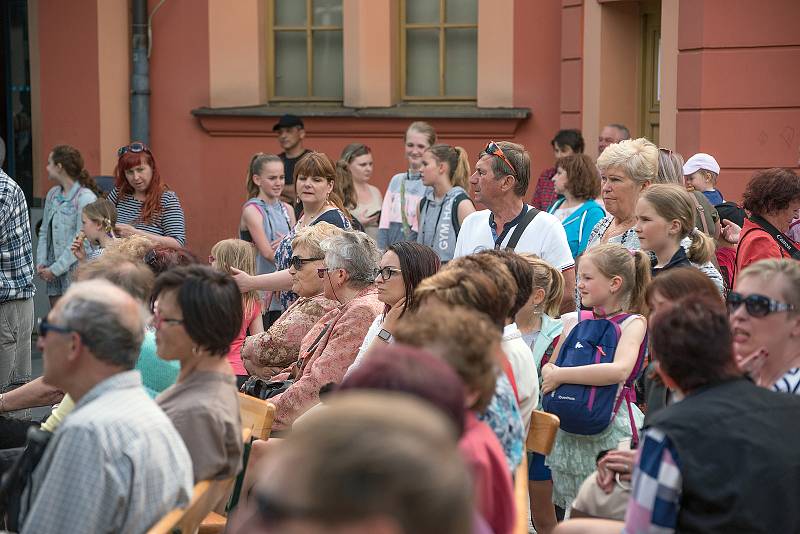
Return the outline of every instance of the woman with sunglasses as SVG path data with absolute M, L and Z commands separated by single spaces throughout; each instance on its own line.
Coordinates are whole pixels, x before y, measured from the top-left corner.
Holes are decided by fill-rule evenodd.
M 758 385 L 778 391 L 800 394 L 800 262 L 789 259 L 770 259 L 754 263 L 738 274 L 733 292 L 729 294 L 727 299 L 733 336 L 734 350 L 740 368 L 748 372 Z
M 386 306 L 379 300 L 373 282 L 380 255 L 374 241 L 363 232 L 349 231 L 325 239 L 320 245 L 324 255 L 323 266 L 316 269 L 317 275 L 323 282 L 323 296 L 338 303 L 337 307 L 321 318 L 302 339 L 298 359 L 280 374 L 273 378 L 273 382 L 293 380 L 287 390 L 269 399 L 276 407 L 274 429 L 288 429 L 295 419 L 318 402 L 320 389 L 328 384 L 341 382 L 348 368 L 353 362 L 370 325 Z
M 117 207 L 117 228 L 121 236 L 140 235 L 146 237 L 158 245 L 177 248 L 185 246 L 185 226 L 184 213 L 177 195 L 163 183 L 157 168 L 155 160 L 149 148 L 143 143 L 135 142 L 123 147 L 118 150 L 118 162 L 114 172 L 115 178 L 115 187 L 107 196 Z
M 800 261 L 800 252 L 797 245 L 786 235 L 793 220 L 800 211 L 800 177 L 789 169 L 773 168 L 757 172 L 747 185 L 743 197 L 743 207 L 751 214 L 745 221 L 740 233 L 736 257 L 736 272 L 739 273 L 749 265 L 759 260 L 773 258 L 793 258 Z
M 364 338 L 355 360 L 348 370 L 348 374 L 352 373 L 364 360 L 365 355 L 373 345 L 382 345 L 392 341 L 392 333 L 399 319 L 403 317 L 407 309 L 414 306 L 414 292 L 418 284 L 424 279 L 435 274 L 441 266 L 439 256 L 430 247 L 414 242 L 401 241 L 390 245 L 388 250 L 384 253 L 374 278 L 379 300 L 385 304 L 384 312 L 376 317 Z
M 249 374 L 268 380 L 296 361 L 300 352 L 300 346 L 304 336 L 320 318 L 336 308 L 338 303 L 325 297 L 323 293 L 323 280 L 317 275 L 317 269 L 323 266 L 324 255 L 320 244 L 327 238 L 339 235 L 344 231 L 329 223 L 322 222 L 315 225 L 306 227 L 298 231 L 292 242 L 293 253 L 288 271 L 292 278 L 292 291 L 300 296 L 266 331 L 246 338 L 241 353 L 244 366 Z

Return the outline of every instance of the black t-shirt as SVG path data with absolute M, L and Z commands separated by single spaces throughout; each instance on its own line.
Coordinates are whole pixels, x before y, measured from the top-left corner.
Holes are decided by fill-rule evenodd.
M 294 158 L 288 158 L 284 151 L 278 155 L 281 159 L 283 161 L 285 174 L 285 184 L 289 185 L 294 183 L 294 167 L 298 160 L 311 151 L 312 150 L 305 149 L 303 153 L 298 156 Z

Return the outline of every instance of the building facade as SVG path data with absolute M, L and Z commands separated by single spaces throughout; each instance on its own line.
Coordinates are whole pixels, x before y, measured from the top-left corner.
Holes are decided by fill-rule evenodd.
M 403 134 L 411 120 L 426 120 L 435 127 L 442 142 L 465 147 L 473 159 L 489 139 L 522 142 L 532 154 L 532 181 L 554 161 L 549 141 L 559 128 L 581 128 L 590 154 L 596 156 L 598 135 L 603 123 L 625 123 L 636 137 L 643 135 L 686 156 L 702 151 L 715 155 L 722 166 L 719 187 L 727 198 L 738 199 L 753 170 L 775 166 L 797 167 L 800 138 L 800 31 L 800 1 L 784 0 L 149 0 L 150 143 L 163 178 L 179 194 L 186 212 L 188 245 L 202 255 L 218 240 L 236 235 L 248 162 L 253 152 L 280 152 L 272 127 L 281 113 L 292 112 L 306 119 L 306 146 L 337 158 L 345 144 L 359 141 L 371 146 L 375 159 L 374 184 L 383 189 L 393 174 L 404 169 Z M 7 15 L 3 22 L 6 55 L 5 136 L 17 139 L 17 177 L 35 200 L 50 187 L 44 170 L 49 149 L 64 142 L 81 149 L 91 174 L 111 175 L 118 147 L 130 142 L 131 0 L 13 0 L 27 18 L 27 26 Z M 11 85 L 22 58 L 28 77 L 28 96 L 20 97 Z

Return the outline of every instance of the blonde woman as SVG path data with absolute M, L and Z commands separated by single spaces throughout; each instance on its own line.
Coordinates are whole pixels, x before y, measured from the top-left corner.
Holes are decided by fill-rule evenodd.
M 241 349 L 247 334 L 254 335 L 264 331 L 261 313 L 261 299 L 258 290 L 251 290 L 242 294 L 243 318 L 241 329 L 235 340 L 231 343 L 227 358 L 237 378 L 237 388 L 241 386 L 247 379 L 249 375 L 242 362 Z M 256 250 L 253 245 L 245 241 L 237 239 L 226 239 L 215 244 L 211 251 L 209 262 L 213 269 L 231 274 L 233 268 L 251 275 L 255 275 L 256 263 Z

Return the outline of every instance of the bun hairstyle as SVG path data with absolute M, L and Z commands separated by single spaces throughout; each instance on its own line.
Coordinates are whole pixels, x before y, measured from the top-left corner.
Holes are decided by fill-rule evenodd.
M 104 232 L 111 237 L 117 237 L 116 233 L 117 211 L 115 205 L 110 201 L 104 198 L 99 199 L 87 205 L 83 209 L 83 213 L 89 220 L 99 224 Z
M 246 179 L 246 184 L 248 195 L 248 199 L 257 197 L 260 192 L 259 186 L 253 181 L 253 175 L 259 175 L 262 171 L 264 166 L 269 163 L 276 162 L 280 162 L 282 165 L 282 160 L 278 156 L 271 154 L 267 154 L 262 152 L 258 152 L 251 157 Z
M 695 212 L 694 199 L 683 187 L 673 184 L 654 184 L 643 191 L 641 198 L 649 202 L 658 215 L 668 221 L 677 220 L 680 224 L 679 238 L 691 237 L 691 243 L 687 256 L 690 261 L 701 264 L 712 260 L 715 254 L 715 243 L 711 237 L 696 229 L 695 224 Z
M 458 186 L 469 192 L 469 184 L 470 168 L 467 151 L 459 146 L 454 147 L 446 144 L 434 144 L 426 151 L 430 152 L 439 163 L 446 163 L 448 166 L 448 174 L 450 182 L 453 186 Z
M 91 190 L 98 196 L 102 195 L 95 181 L 84 167 L 84 160 L 80 152 L 76 148 L 69 145 L 57 145 L 52 150 L 52 159 L 53 163 L 60 165 L 66 174 L 71 178 L 79 182 L 81 186 Z
M 629 250 L 620 244 L 612 243 L 605 243 L 593 247 L 583 254 L 583 261 L 590 260 L 605 278 L 620 277 L 622 281 L 621 292 L 623 310 L 632 313 L 647 314 L 645 298 L 646 290 L 651 278 L 651 263 L 650 256 L 642 250 Z

